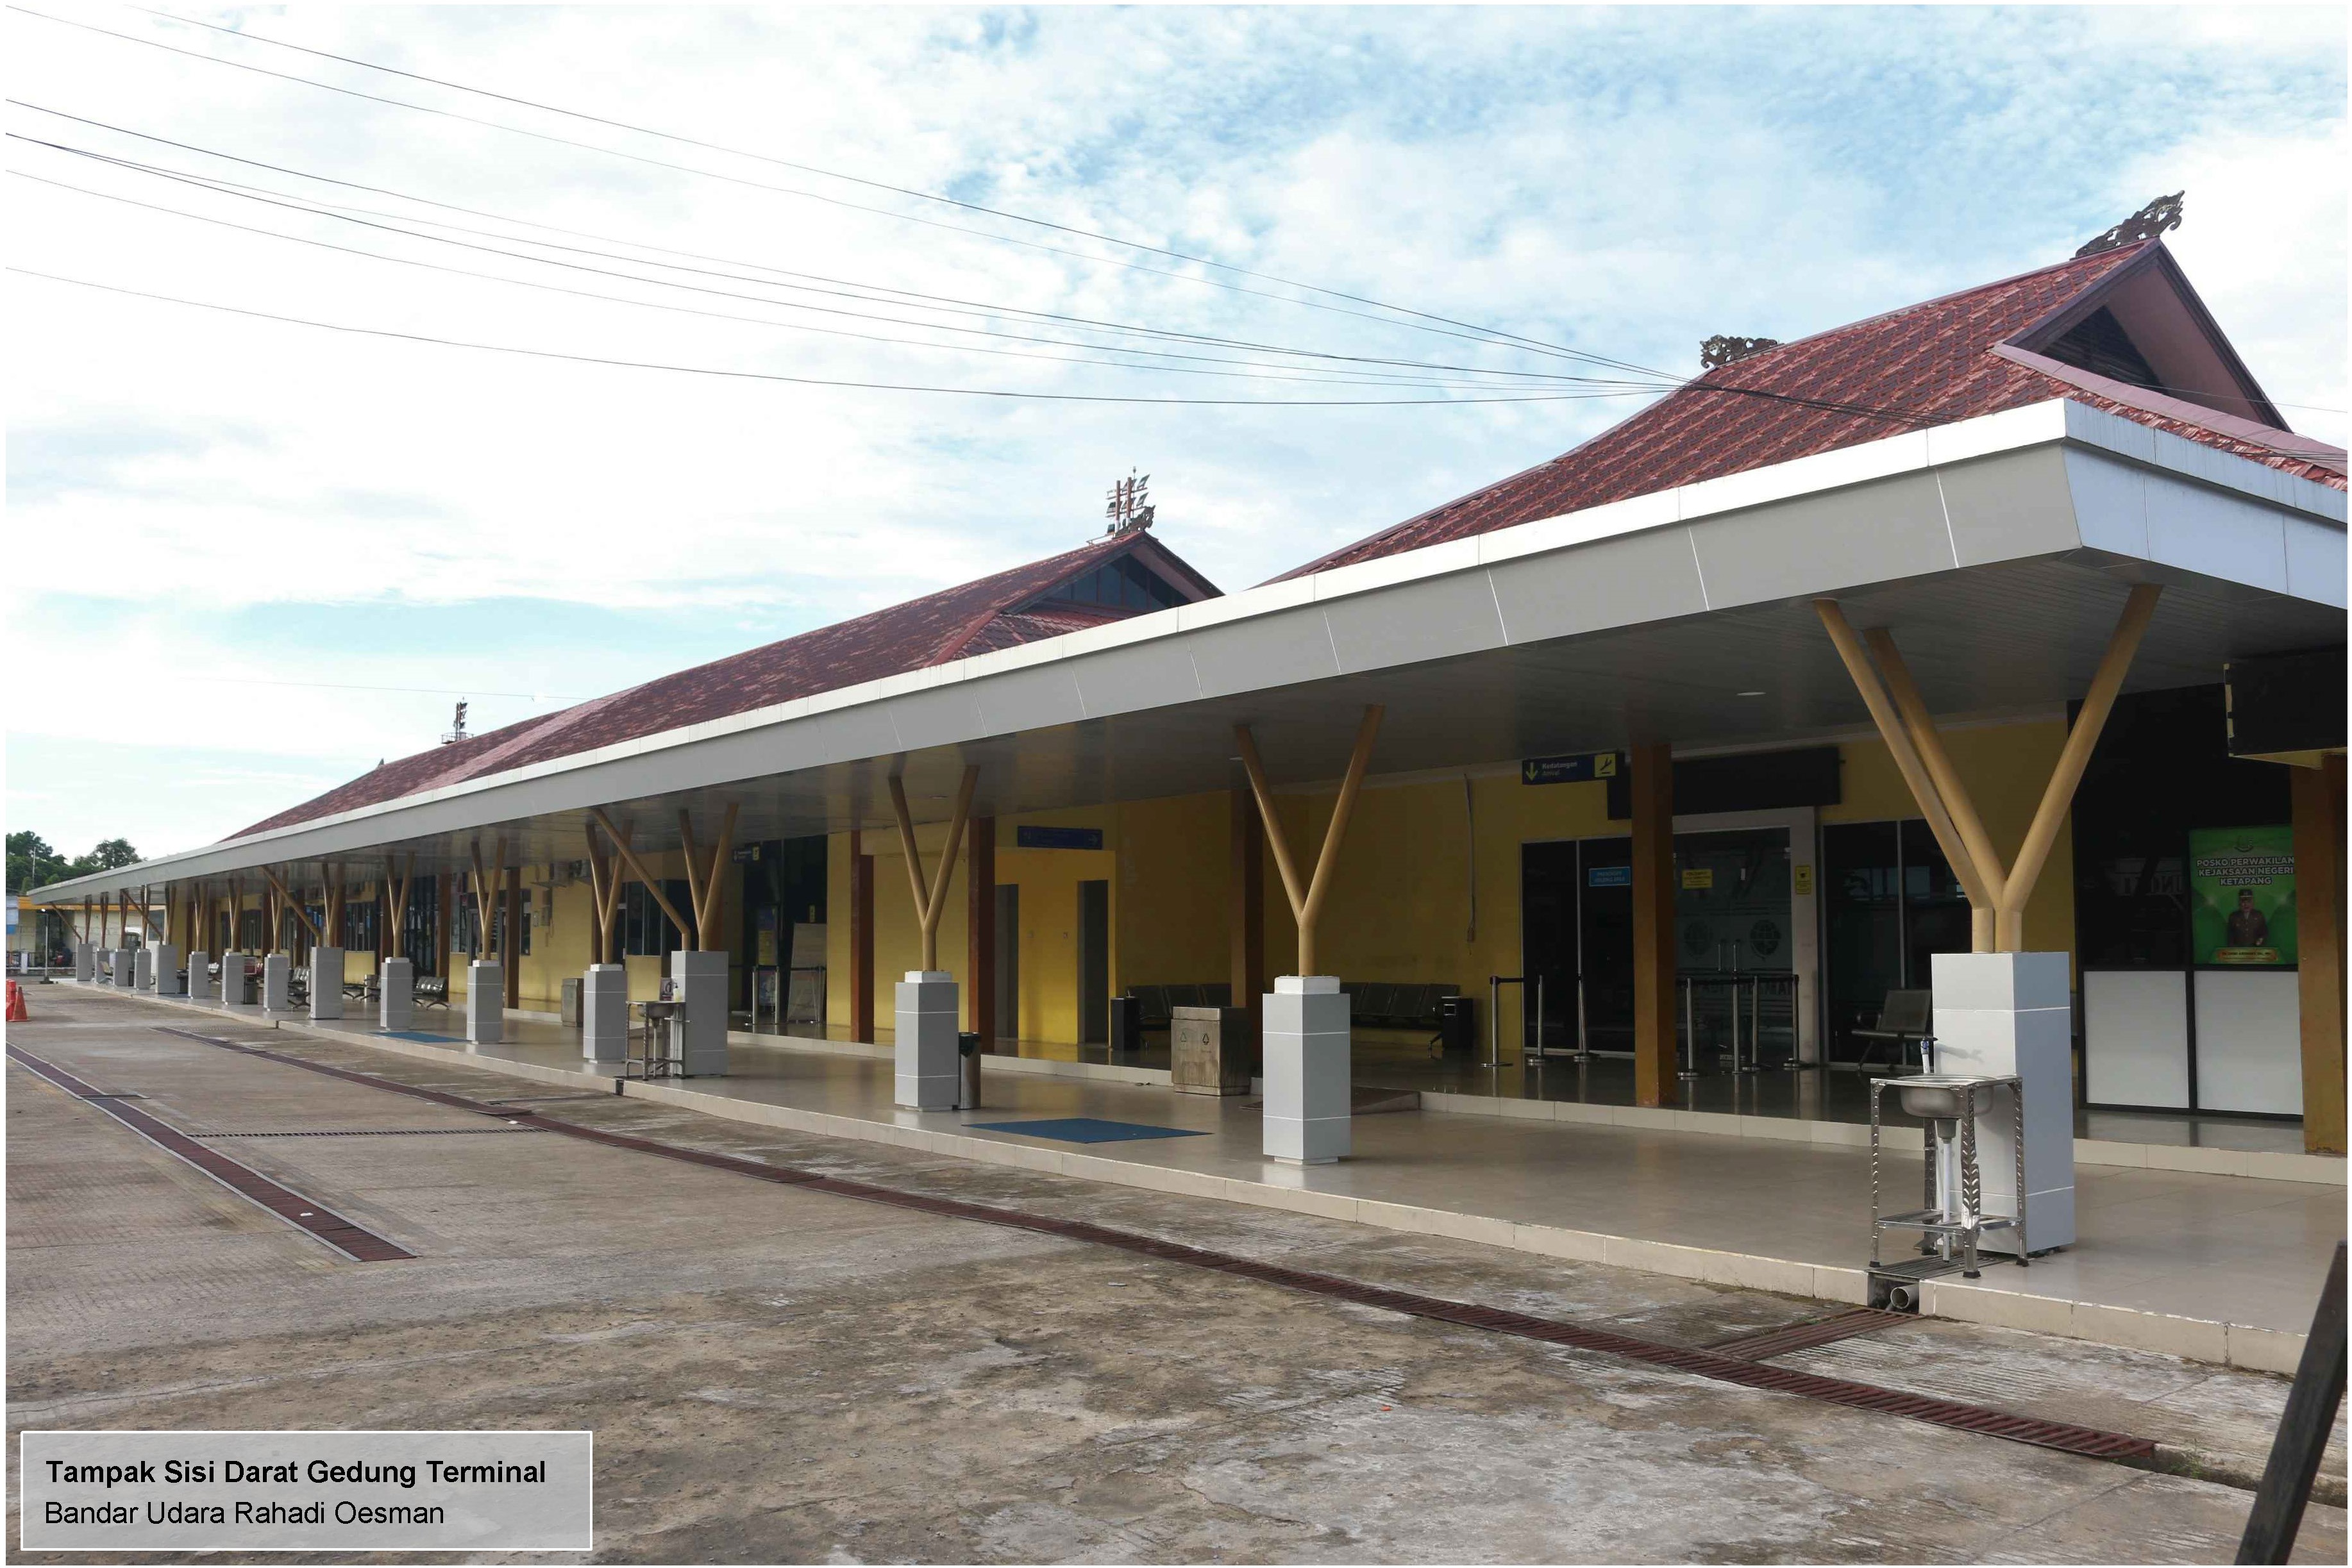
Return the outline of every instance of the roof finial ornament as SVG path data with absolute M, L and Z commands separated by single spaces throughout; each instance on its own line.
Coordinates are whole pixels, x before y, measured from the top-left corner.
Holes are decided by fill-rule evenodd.
M 469 738 L 467 725 L 468 702 L 461 700 L 456 704 L 452 730 L 443 735 L 442 745 L 457 744 Z
M 2181 225 L 2185 191 L 2157 198 L 2138 212 L 2083 245 L 2074 254 L 2076 258 L 2085 257 L 2158 236 L 2163 233 Z
M 1780 340 L 1759 337 L 1740 337 L 1717 334 L 1704 340 L 1701 345 L 1702 370 L 1714 370 L 1780 346 Z
M 1148 502 L 1149 476 L 1138 476 L 1132 468 L 1129 477 L 1115 482 L 1108 491 L 1106 516 L 1111 520 L 1106 535 L 1115 535 L 1151 528 L 1157 509 Z

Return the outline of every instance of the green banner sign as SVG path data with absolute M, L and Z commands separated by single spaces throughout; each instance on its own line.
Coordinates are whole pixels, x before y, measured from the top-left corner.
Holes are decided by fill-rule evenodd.
M 2294 899 L 2295 869 L 2291 827 L 2278 826 L 2193 830 L 2189 837 L 2189 860 L 2193 961 L 2200 965 L 2242 967 L 2291 967 L 2297 963 Z

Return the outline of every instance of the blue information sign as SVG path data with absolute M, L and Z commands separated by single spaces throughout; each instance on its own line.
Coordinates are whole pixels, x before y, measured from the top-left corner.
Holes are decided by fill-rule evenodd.
M 1594 888 L 1630 887 L 1633 883 L 1633 867 L 1628 864 L 1595 866 L 1588 868 L 1588 886 Z
M 1523 759 L 1521 766 L 1522 783 L 1529 785 L 1554 784 L 1611 779 L 1617 776 L 1620 768 L 1620 753 L 1605 752 Z
M 1016 848 L 1098 851 L 1104 848 L 1103 831 L 1100 828 L 1038 825 L 1018 825 L 1016 829 Z

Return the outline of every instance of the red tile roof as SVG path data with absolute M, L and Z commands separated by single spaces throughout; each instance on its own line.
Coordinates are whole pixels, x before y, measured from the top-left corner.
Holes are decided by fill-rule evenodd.
M 1128 554 L 1139 552 L 1166 576 L 1202 599 L 1219 591 L 1152 536 L 1138 531 L 1098 539 L 1074 550 L 651 681 L 644 685 L 384 764 L 354 780 L 230 835 L 239 838 L 666 731 L 1125 618 L 1139 612 L 1112 607 L 1030 602 L 1062 582 Z
M 2063 263 L 1817 334 L 1713 371 L 1560 456 L 1381 531 L 1283 575 L 1292 578 L 1878 439 L 1926 425 L 1954 422 L 2063 396 L 2344 489 L 2343 468 L 2261 445 L 2229 433 L 2104 397 L 1995 355 L 1991 350 L 2052 317 L 2160 244 L 2153 240 Z

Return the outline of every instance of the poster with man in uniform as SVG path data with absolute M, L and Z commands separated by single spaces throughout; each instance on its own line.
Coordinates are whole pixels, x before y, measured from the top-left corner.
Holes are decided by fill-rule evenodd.
M 2279 825 L 2266 827 L 2193 830 L 2189 855 L 2193 961 L 2201 966 L 2250 967 L 2292 967 L 2297 963 L 2294 904 L 2294 864 L 2291 827 Z

